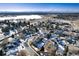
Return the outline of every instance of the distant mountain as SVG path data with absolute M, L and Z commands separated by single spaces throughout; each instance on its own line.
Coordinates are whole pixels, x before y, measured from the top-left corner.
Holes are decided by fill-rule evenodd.
M 73 11 L 73 13 L 61 12 L 8 12 L 4 11 L 6 12 L 0 12 L 0 15 L 41 15 L 54 14 L 79 14 L 79 13 L 74 13 Z

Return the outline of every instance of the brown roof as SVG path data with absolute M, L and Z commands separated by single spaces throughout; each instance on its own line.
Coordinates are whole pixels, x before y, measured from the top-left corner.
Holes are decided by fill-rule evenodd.
M 30 54 L 25 50 L 20 50 L 22 51 L 18 52 L 18 56 L 28 56 Z

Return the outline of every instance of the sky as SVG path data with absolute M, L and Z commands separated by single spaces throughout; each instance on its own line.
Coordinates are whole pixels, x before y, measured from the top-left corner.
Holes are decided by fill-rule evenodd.
M 79 12 L 79 3 L 0 3 L 0 12 L 6 12 L 4 11 L 13 12 L 34 12 L 38 11 L 47 12 Z

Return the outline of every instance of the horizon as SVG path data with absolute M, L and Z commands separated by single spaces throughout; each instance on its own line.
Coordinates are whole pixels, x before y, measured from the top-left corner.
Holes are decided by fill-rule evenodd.
M 51 12 L 47 11 L 49 12 L 45 11 L 46 12 L 42 11 L 28 11 L 30 12 L 24 11 L 18 11 L 20 12 L 16 11 L 0 11 L 0 13 L 29 13 L 27 14 L 33 13 L 37 13 L 35 14 L 41 13 L 39 14 L 44 13 L 45 15 L 45 13 L 49 14 L 53 14 L 56 13 L 56 14 L 61 13 L 59 14 L 64 13 L 75 13 L 79 14 L 79 12 Z

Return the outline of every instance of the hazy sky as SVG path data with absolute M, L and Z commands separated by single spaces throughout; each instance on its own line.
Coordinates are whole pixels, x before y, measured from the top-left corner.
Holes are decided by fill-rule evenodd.
M 0 3 L 0 11 L 15 11 L 13 12 L 17 11 L 15 12 L 26 11 L 28 12 L 33 11 L 42 11 L 49 12 L 47 11 L 54 12 L 79 12 L 79 4 L 77 3 Z

